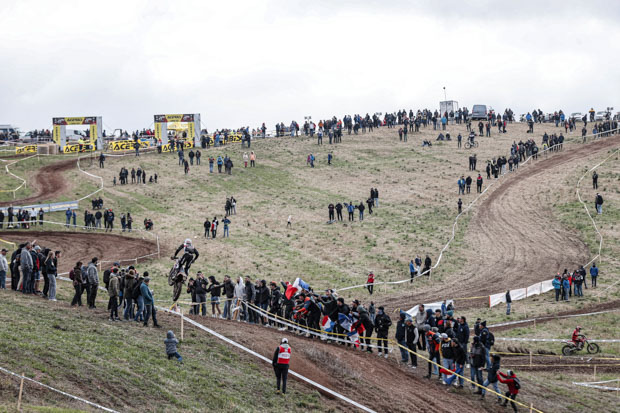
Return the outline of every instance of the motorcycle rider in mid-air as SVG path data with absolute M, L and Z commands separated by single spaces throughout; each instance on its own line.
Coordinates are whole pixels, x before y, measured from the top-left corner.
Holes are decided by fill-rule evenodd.
M 188 238 L 183 244 L 178 247 L 172 259 L 176 259 L 180 251 L 183 250 L 183 254 L 179 262 L 179 268 L 184 268 L 185 274 L 188 274 L 189 269 L 192 263 L 198 259 L 199 255 L 198 251 L 193 247 L 192 240 Z

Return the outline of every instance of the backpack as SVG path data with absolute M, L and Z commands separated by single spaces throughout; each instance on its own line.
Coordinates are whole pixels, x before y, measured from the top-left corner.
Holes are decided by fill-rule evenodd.
M 514 384 L 514 386 L 516 390 L 519 390 L 521 388 L 519 379 L 515 377 L 513 378 Z
M 489 347 L 493 346 L 495 341 L 494 335 L 489 330 L 488 333 L 486 342 L 488 346 Z
M 71 270 L 69 273 L 69 277 L 73 282 L 74 278 L 74 270 Z
M 131 295 L 132 299 L 137 300 L 141 293 L 140 287 L 142 283 L 142 281 L 136 281 L 136 282 L 131 293 Z

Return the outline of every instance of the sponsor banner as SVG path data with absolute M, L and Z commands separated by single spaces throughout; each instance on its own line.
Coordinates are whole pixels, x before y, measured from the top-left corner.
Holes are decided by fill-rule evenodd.
M 187 136 L 188 139 L 194 139 L 195 137 L 195 126 L 193 122 L 189 122 L 191 123 L 188 123 Z
M 12 206 L 15 213 L 21 209 L 30 211 L 31 213 L 33 209 L 38 213 L 41 208 L 45 212 L 65 211 L 68 209 L 75 210 L 79 209 L 78 201 L 68 201 L 64 202 L 45 204 L 39 204 L 23 206 Z M 8 212 L 8 207 L 2 207 L 0 210 L 7 214 Z
M 17 147 L 15 148 L 15 152 L 16 154 L 33 153 L 37 153 L 37 145 L 26 145 L 28 146 Z
M 58 145 L 60 145 L 61 135 L 61 126 L 59 125 L 54 124 L 53 127 L 53 141 Z
M 156 122 L 155 125 L 155 136 L 158 141 L 161 139 L 162 139 L 162 123 Z
M 95 149 L 95 145 L 94 141 L 88 141 L 90 142 L 85 142 L 81 144 L 68 144 L 64 146 L 62 152 L 66 154 L 67 153 L 90 152 L 94 151 Z
M 93 115 L 88 117 L 63 117 L 53 118 L 53 125 L 91 125 L 97 123 L 97 119 Z
M 195 141 L 187 139 L 189 140 L 183 140 L 183 147 L 184 149 L 193 148 L 194 146 L 194 142 Z M 175 151 L 175 148 L 171 149 L 171 145 L 169 142 L 168 144 L 162 145 L 162 152 L 168 152 Z
M 164 114 L 162 115 L 154 115 L 154 123 L 177 122 L 194 122 L 194 114 Z
M 124 140 L 120 141 L 114 141 L 109 144 L 109 148 L 113 151 L 122 151 L 135 150 L 134 146 L 135 142 L 132 140 Z M 138 141 L 141 149 L 149 148 L 149 141 Z
M 97 140 L 97 125 L 95 124 L 90 124 L 89 130 L 90 128 L 90 133 L 89 133 L 91 141 L 93 141 L 93 142 Z

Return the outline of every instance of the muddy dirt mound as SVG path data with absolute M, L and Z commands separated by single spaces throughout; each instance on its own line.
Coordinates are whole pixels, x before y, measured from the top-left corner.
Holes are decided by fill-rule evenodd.
M 124 237 L 119 235 L 96 233 L 48 231 L 5 231 L 1 233 L 2 238 L 17 244 L 22 242 L 36 240 L 39 245 L 62 251 L 63 255 L 59 263 L 59 272 L 69 271 L 77 261 L 89 262 L 94 256 L 106 261 L 129 259 L 154 253 L 157 249 L 156 242 L 137 238 Z
M 448 286 L 445 281 L 422 290 L 386 300 L 390 307 L 409 308 L 419 302 L 430 302 L 455 296 L 462 297 L 473 297 L 502 292 L 508 289 L 524 287 L 548 279 L 565 268 L 572 269 L 588 261 L 590 254 L 587 246 L 575 231 L 565 227 L 555 218 L 550 193 L 565 190 L 565 175 L 591 163 L 590 156 L 598 156 L 620 143 L 619 135 L 558 153 L 550 154 L 547 160 L 542 156 L 532 165 L 522 166 L 518 172 L 504 180 L 481 203 L 469 225 L 463 242 L 470 251 L 460 275 L 451 277 L 452 285 Z M 457 303 L 460 308 L 488 305 L 488 299 L 462 301 Z
M 27 184 L 35 189 L 34 195 L 28 197 L 6 202 L 0 202 L 0 206 L 21 205 L 28 203 L 34 203 L 40 201 L 49 201 L 65 192 L 70 187 L 63 176 L 63 172 L 75 168 L 77 159 L 70 159 L 44 166 L 37 171 L 32 181 Z

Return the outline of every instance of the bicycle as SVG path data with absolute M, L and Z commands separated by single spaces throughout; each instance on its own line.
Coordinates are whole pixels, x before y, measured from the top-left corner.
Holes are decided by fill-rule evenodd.
M 477 141 L 475 141 L 473 142 L 467 141 L 464 146 L 466 148 L 464 149 L 477 148 L 479 145 Z

